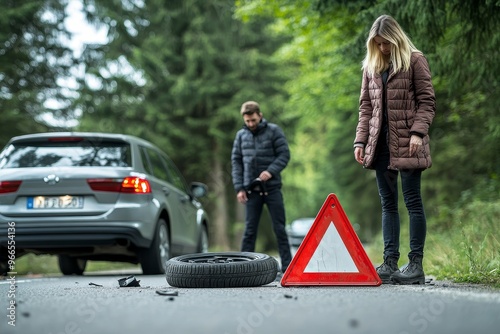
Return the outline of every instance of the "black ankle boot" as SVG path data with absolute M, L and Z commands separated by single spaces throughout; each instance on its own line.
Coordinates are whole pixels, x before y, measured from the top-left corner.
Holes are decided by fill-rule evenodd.
M 423 258 L 420 256 L 413 256 L 410 260 L 409 264 L 401 271 L 397 271 L 392 274 L 390 278 L 394 284 L 399 284 L 409 285 L 412 284 L 425 284 L 425 275 L 423 269 L 422 262 Z
M 383 284 L 387 284 L 391 283 L 391 276 L 394 272 L 398 270 L 398 264 L 397 266 L 398 258 L 392 257 L 386 257 L 383 262 L 380 266 L 376 268 L 377 273 L 382 281 Z

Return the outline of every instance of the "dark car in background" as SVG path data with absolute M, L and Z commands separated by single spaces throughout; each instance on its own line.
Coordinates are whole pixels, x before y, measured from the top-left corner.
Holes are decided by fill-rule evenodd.
M 207 188 L 203 183 L 195 182 L 187 184 L 183 176 L 168 156 L 152 143 L 130 135 L 97 133 L 55 132 L 19 136 L 11 139 L 0 154 L 0 265 L 3 272 L 10 271 L 8 260 L 28 253 L 57 255 L 62 274 L 83 274 L 88 260 L 140 263 L 144 274 L 160 274 L 165 272 L 166 261 L 173 256 L 208 251 L 208 217 L 198 198 L 206 196 Z
M 298 248 L 309 231 L 315 219 L 311 217 L 305 217 L 303 218 L 299 218 L 292 221 L 287 227 L 287 232 L 290 246 L 294 249 Z

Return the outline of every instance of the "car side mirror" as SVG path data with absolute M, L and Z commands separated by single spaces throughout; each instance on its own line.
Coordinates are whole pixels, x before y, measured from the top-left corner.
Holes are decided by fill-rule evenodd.
M 206 196 L 208 192 L 208 187 L 204 184 L 200 182 L 192 182 L 190 186 L 191 192 L 192 195 L 196 198 L 200 198 Z

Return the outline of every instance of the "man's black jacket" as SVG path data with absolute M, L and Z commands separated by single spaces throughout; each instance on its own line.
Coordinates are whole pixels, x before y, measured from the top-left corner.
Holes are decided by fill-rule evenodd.
M 283 132 L 279 126 L 262 119 L 254 133 L 245 125 L 237 133 L 234 141 L 231 155 L 233 184 L 235 191 L 246 190 L 255 178 L 259 177 L 260 173 L 266 170 L 272 174 L 272 178 L 265 183 L 268 190 L 281 186 L 281 172 L 286 166 L 290 159 L 290 153 L 287 141 Z

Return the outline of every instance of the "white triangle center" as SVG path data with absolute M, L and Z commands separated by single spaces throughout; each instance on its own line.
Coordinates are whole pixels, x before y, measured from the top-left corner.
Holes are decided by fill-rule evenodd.
M 353 272 L 358 273 L 359 271 L 355 264 L 344 243 L 333 223 L 331 222 L 318 246 L 308 263 L 304 271 L 305 272 Z

